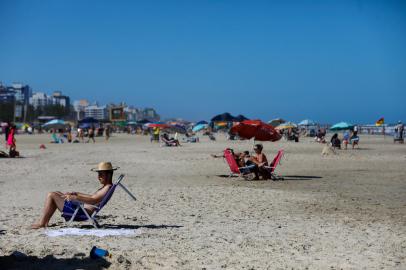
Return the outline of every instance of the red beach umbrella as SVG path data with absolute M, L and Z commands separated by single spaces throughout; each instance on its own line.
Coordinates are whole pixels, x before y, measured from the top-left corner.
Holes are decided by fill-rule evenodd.
M 253 138 L 259 141 L 276 141 L 281 139 L 281 134 L 270 125 L 263 122 L 259 120 L 245 120 L 236 125 L 231 128 L 231 133 L 235 134 L 244 139 L 249 139 Z

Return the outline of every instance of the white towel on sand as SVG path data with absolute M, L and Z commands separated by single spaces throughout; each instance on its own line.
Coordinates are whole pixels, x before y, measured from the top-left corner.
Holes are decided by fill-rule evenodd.
M 80 236 L 87 235 L 100 237 L 111 236 L 126 236 L 139 235 L 142 233 L 141 230 L 129 229 L 89 229 L 69 228 L 65 228 L 63 229 L 52 230 L 48 229 L 45 232 L 46 235 L 50 237 L 54 237 L 71 235 Z

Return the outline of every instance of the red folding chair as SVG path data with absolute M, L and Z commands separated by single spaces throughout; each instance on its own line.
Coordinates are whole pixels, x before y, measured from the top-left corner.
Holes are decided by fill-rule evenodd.
M 281 160 L 284 154 L 284 150 L 280 149 L 274 158 L 270 166 L 264 166 L 264 168 L 268 169 L 271 175 L 271 179 L 274 180 L 284 180 L 284 178 L 276 174 L 275 171 L 276 167 L 281 163 Z
M 250 174 L 252 177 L 252 169 L 256 166 L 254 165 L 247 166 L 241 167 L 239 167 L 236 161 L 232 152 L 228 149 L 224 150 L 224 157 L 230 168 L 231 173 L 230 173 L 229 177 L 235 176 L 240 176 L 248 180 L 250 179 Z

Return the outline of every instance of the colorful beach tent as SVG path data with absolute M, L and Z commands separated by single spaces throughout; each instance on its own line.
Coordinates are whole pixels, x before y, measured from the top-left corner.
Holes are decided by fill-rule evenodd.
M 281 134 L 270 125 L 263 122 L 259 120 L 246 120 L 239 123 L 231 128 L 230 132 L 237 135 L 241 138 L 248 139 L 254 138 L 255 140 L 262 141 L 276 141 L 281 139 Z
M 351 129 L 355 126 L 347 122 L 340 122 L 335 124 L 331 127 L 330 126 L 330 130 L 344 130 Z
M 209 127 L 207 123 L 200 123 L 202 124 L 195 125 L 192 130 L 193 132 L 197 132 L 201 130 L 206 129 Z

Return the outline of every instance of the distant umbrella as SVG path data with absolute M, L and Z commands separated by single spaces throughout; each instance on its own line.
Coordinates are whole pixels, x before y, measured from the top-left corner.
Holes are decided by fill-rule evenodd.
M 291 122 L 287 122 L 283 123 L 279 125 L 276 127 L 274 127 L 278 130 L 280 130 L 292 128 L 297 128 L 297 125 L 295 123 Z
M 171 125 L 164 129 L 168 129 L 168 130 L 182 134 L 186 134 L 187 132 L 186 128 L 184 126 L 178 124 L 172 125 Z
M 346 130 L 351 129 L 355 126 L 347 122 L 340 122 L 338 123 L 337 123 L 330 128 L 330 130 Z
M 66 127 L 67 125 L 64 120 L 54 119 L 44 124 L 42 127 L 46 129 L 62 129 Z
M 147 126 L 149 128 L 157 128 L 164 129 L 170 127 L 169 125 L 161 123 L 148 123 L 144 125 Z
M 309 119 L 306 119 L 302 121 L 297 125 L 302 126 L 311 126 L 316 125 L 316 121 L 315 123 L 314 121 Z
M 253 138 L 259 141 L 278 141 L 281 137 L 280 133 L 276 130 L 270 125 L 263 122 L 259 120 L 245 120 L 236 125 L 231 128 L 230 132 L 237 135 L 242 138 L 249 139 Z
M 273 125 L 271 126 L 275 127 L 281 124 L 286 122 L 284 119 L 280 118 L 275 118 L 277 119 L 273 119 L 268 122 L 268 124 Z
M 203 120 L 198 122 L 194 125 L 196 126 L 202 124 L 208 124 L 208 122 Z
M 206 129 L 209 127 L 207 123 L 206 124 L 202 123 L 203 124 L 199 124 L 193 127 L 192 131 L 195 132 L 197 132 L 201 130 Z

